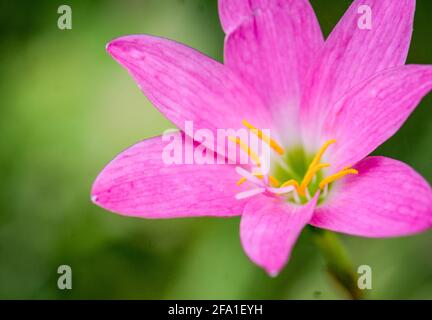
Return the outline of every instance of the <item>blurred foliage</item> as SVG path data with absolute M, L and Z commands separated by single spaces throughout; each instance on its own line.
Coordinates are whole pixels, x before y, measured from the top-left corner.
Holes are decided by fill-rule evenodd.
M 147 220 L 117 216 L 92 205 L 89 199 L 90 184 L 106 162 L 126 147 L 142 139 L 157 135 L 172 125 L 157 112 L 139 91 L 131 78 L 105 53 L 105 44 L 111 39 L 125 34 L 146 33 L 162 36 L 186 43 L 221 61 L 223 49 L 223 34 L 219 25 L 216 0 L 43 1 L 2 1 L 0 5 L 0 148 L 0 298 L 64 299 L 79 298 L 112 298 L 151 299 L 166 298 L 287 299 L 298 298 L 317 299 L 345 297 L 333 284 L 326 273 L 323 258 L 305 230 L 293 253 L 291 261 L 279 277 L 270 278 L 248 260 L 241 248 L 238 236 L 239 218 L 225 219 L 208 218 L 164 220 Z M 432 233 L 394 239 L 367 239 L 344 236 L 343 240 L 355 265 L 368 264 L 373 268 L 373 290 L 367 293 L 369 298 L 432 298 L 432 262 L 431 249 Z M 377 153 L 397 158 L 410 164 L 432 182 L 432 132 L 432 95 L 429 95 L 398 134 L 379 149 Z M 432 63 L 431 19 L 432 1 L 418 0 L 414 34 L 409 63 Z M 328 34 L 348 6 L 349 1 L 312 0 L 324 32 Z M 68 291 L 57 290 L 57 267 L 63 263 L 73 268 L 73 289 Z M 73 29 L 65 31 L 57 29 L 57 7 L 68 3 L 73 9 Z

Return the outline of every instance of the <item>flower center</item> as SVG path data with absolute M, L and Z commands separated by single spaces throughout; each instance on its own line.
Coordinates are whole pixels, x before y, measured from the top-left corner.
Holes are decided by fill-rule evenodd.
M 251 184 L 254 188 L 238 193 L 236 196 L 237 200 L 263 193 L 269 195 L 285 196 L 287 200 L 297 203 L 307 203 L 318 190 L 322 191 L 318 201 L 321 202 L 326 198 L 332 183 L 348 175 L 354 174 L 358 174 L 358 171 L 350 166 L 346 167 L 334 174 L 328 176 L 324 176 L 323 169 L 332 166 L 328 163 L 322 163 L 321 161 L 326 151 L 337 140 L 329 140 L 323 144 L 316 154 L 312 157 L 308 157 L 302 148 L 292 149 L 290 153 L 285 150 L 275 140 L 268 136 L 245 120 L 241 123 L 247 128 L 276 153 L 276 157 L 272 157 L 272 165 L 270 165 L 270 170 L 263 170 L 263 161 L 255 151 L 251 150 L 248 145 L 236 137 L 229 137 L 229 139 L 237 144 L 243 152 L 246 152 L 256 167 L 250 172 L 240 167 L 236 168 L 237 173 L 241 175 L 241 179 L 236 182 L 238 186 L 247 183 Z

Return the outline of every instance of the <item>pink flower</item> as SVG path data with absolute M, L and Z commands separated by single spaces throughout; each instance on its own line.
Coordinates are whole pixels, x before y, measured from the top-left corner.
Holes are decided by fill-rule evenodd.
M 324 40 L 313 10 L 307 0 L 219 0 L 220 19 L 226 35 L 224 65 L 193 49 L 170 40 L 144 35 L 125 36 L 108 43 L 107 50 L 135 79 L 144 93 L 163 114 L 183 131 L 186 120 L 192 120 L 197 129 L 237 128 L 271 128 L 272 137 L 261 136 L 272 148 L 270 171 L 264 175 L 254 175 L 247 166 L 223 165 L 165 165 L 160 157 L 165 146 L 160 137 L 144 140 L 123 152 L 107 165 L 93 185 L 92 198 L 97 205 L 120 214 L 150 218 L 164 218 L 206 216 L 241 216 L 240 235 L 244 249 L 251 260 L 275 276 L 287 262 L 294 244 L 302 229 L 308 224 L 338 232 L 365 237 L 386 237 L 408 235 L 424 231 L 432 226 L 432 191 L 430 185 L 408 165 L 390 158 L 368 155 L 398 130 L 419 102 L 432 89 L 432 67 L 428 65 L 404 65 L 412 32 L 415 0 L 368 0 L 354 1 L 328 38 Z M 358 28 L 358 8 L 367 4 L 372 10 L 372 29 Z

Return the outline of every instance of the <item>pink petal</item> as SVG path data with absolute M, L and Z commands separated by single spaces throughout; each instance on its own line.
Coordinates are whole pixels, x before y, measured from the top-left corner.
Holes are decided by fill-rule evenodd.
M 329 199 L 321 206 L 317 208 L 310 224 L 318 227 L 349 234 L 368 237 L 384 237 L 408 235 L 424 231 L 432 227 L 432 190 L 429 184 L 409 166 L 401 162 L 385 157 L 369 157 L 354 166 L 359 170 L 359 175 L 349 176 L 334 186 Z
M 240 25 L 243 21 L 247 19 L 258 11 L 276 7 L 280 6 L 287 0 L 219 0 L 218 3 L 220 20 L 225 33 L 229 33 Z
M 125 67 L 134 78 L 143 92 L 158 109 L 179 128 L 189 135 L 191 134 L 185 129 L 185 121 L 193 121 L 194 131 L 201 129 L 213 130 L 216 136 L 215 129 L 242 128 L 242 120 L 246 119 L 261 129 L 269 129 L 270 127 L 264 124 L 267 113 L 259 97 L 253 90 L 248 87 L 231 71 L 223 65 L 195 50 L 179 43 L 165 39 L 144 35 L 134 35 L 119 38 L 112 41 L 107 45 L 107 50 L 119 63 Z M 208 147 L 213 147 L 207 143 L 203 143 Z
M 302 104 L 302 118 L 306 118 L 304 122 L 307 126 L 306 130 L 314 133 L 314 128 L 318 128 L 322 119 L 320 115 L 329 108 L 352 87 L 380 71 L 405 64 L 412 33 L 415 4 L 415 0 L 356 0 L 352 4 L 326 41 L 323 49 L 309 74 L 308 86 L 309 90 L 305 95 Z M 359 8 L 366 5 L 371 8 L 372 16 L 372 29 L 361 29 L 357 26 L 362 14 L 358 12 Z
M 266 104 L 271 110 L 275 127 L 286 133 L 286 137 L 292 137 L 297 132 L 296 128 L 300 99 L 305 75 L 317 53 L 322 47 L 324 43 L 320 27 L 309 1 L 305 0 L 298 0 L 278 1 L 274 0 L 264 1 L 237 1 L 229 0 L 219 2 L 222 21 L 226 23 L 229 31 L 225 43 L 225 64 L 248 82 L 263 99 Z M 235 21 L 241 18 L 241 23 Z M 235 30 L 230 26 L 236 25 Z
M 337 142 L 331 149 L 330 162 L 334 170 L 338 170 L 346 166 L 351 165 L 362 159 L 397 132 L 420 101 L 432 88 L 432 66 L 409 65 L 387 70 L 355 87 L 332 107 L 332 112 L 327 115 L 322 134 L 323 140 L 336 138 Z
M 95 181 L 92 190 L 92 199 L 98 205 L 106 209 L 120 214 L 148 218 L 164 218 L 204 216 L 232 216 L 241 214 L 245 203 L 235 199 L 235 195 L 240 191 L 236 183 L 238 176 L 233 165 L 205 164 L 201 165 L 183 164 L 166 164 L 162 159 L 163 150 L 166 145 L 159 136 L 138 143 L 121 153 L 104 168 Z
M 240 235 L 242 244 L 246 253 L 252 261 L 264 269 L 272 276 L 276 276 L 287 262 L 291 253 L 291 251 L 301 231 L 311 218 L 316 205 L 318 194 L 307 205 L 301 206 L 294 206 L 279 198 L 274 198 L 263 196 L 258 196 L 246 204 L 241 220 L 240 229 Z

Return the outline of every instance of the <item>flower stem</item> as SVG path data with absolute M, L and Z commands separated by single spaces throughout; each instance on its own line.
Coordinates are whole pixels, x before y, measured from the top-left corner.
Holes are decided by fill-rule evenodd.
M 313 236 L 314 241 L 323 254 L 327 264 L 327 269 L 329 273 L 339 286 L 343 288 L 348 293 L 351 298 L 356 300 L 361 299 L 363 295 L 362 290 L 360 290 L 357 284 L 357 274 L 354 270 L 354 268 L 344 247 L 335 233 L 326 230 L 310 227 L 311 232 Z

